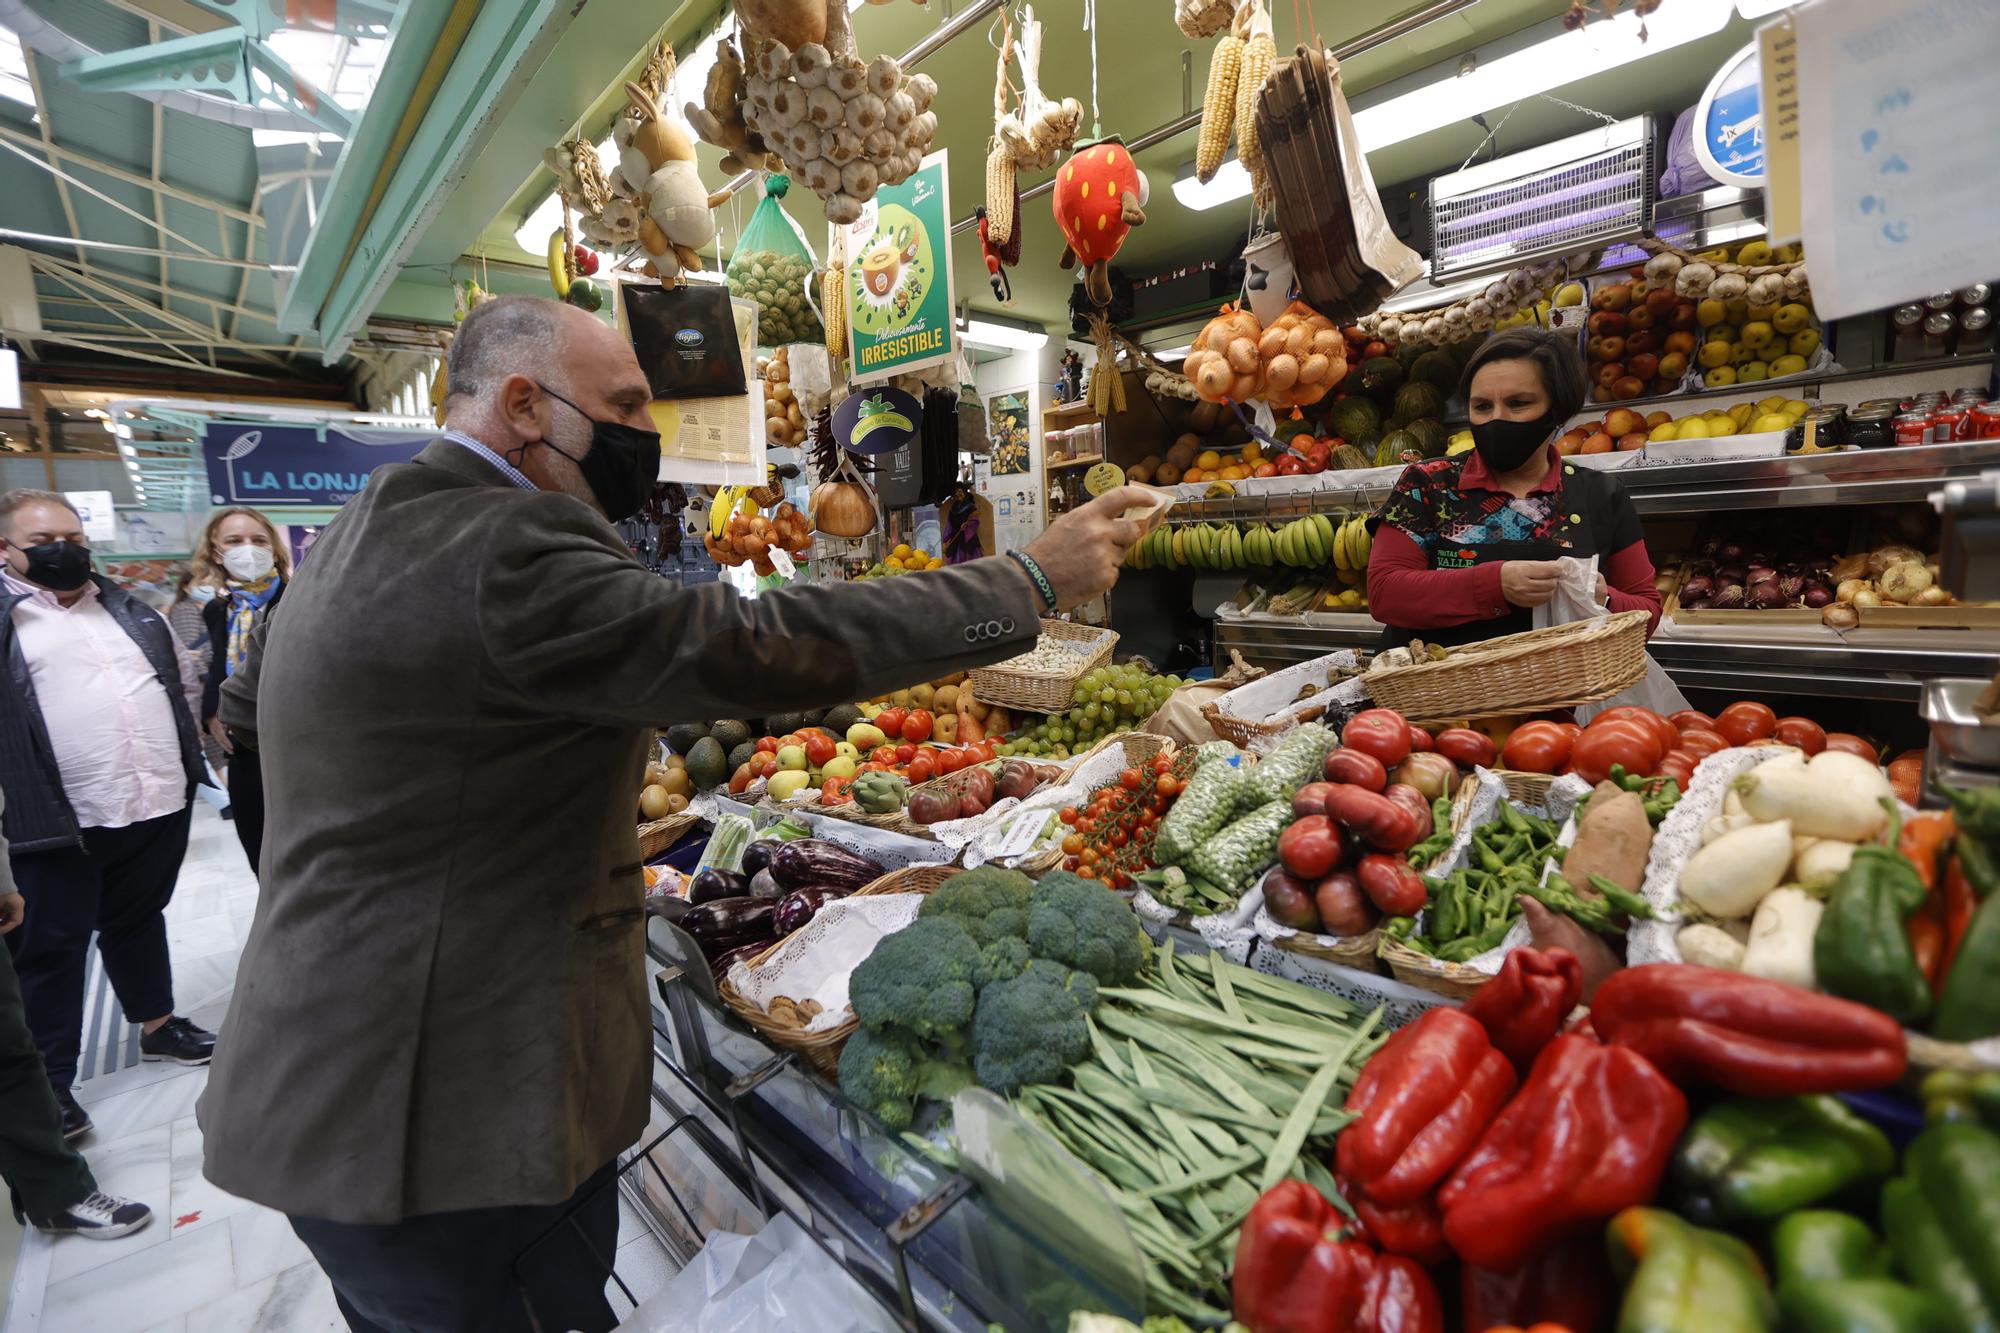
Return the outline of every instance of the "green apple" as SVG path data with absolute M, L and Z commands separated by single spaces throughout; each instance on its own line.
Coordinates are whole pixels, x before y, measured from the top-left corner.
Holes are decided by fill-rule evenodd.
M 858 770 L 858 758 L 851 754 L 841 754 L 823 764 L 821 772 L 823 778 L 853 778 Z
M 885 733 L 878 727 L 868 722 L 860 722 L 852 725 L 847 732 L 847 741 L 856 748 L 858 753 L 866 753 L 886 743 Z
M 851 742 L 843 740 L 836 743 L 835 750 L 837 755 L 859 760 L 861 753 L 860 749 Z
M 782 769 L 769 777 L 767 788 L 768 795 L 774 800 L 782 801 L 793 797 L 808 787 L 810 779 L 807 773 L 801 769 Z
M 778 769 L 803 773 L 808 769 L 809 765 L 804 746 L 792 745 L 781 747 L 777 752 Z

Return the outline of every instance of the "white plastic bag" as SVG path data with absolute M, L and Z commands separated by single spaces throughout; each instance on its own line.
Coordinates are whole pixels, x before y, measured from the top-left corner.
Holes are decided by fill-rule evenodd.
M 1533 611 L 1533 625 L 1539 629 L 1610 614 L 1595 595 L 1599 561 L 1595 558 L 1558 557 L 1559 581 L 1553 598 Z M 1647 672 L 1636 684 L 1609 699 L 1575 708 L 1576 722 L 1586 724 L 1601 711 L 1618 706 L 1642 706 L 1666 716 L 1691 707 L 1672 679 L 1647 655 Z
M 617 1326 L 622 1333 L 759 1333 L 780 1328 L 790 1333 L 869 1333 L 887 1326 L 882 1308 L 834 1258 L 787 1216 L 779 1215 L 754 1237 L 715 1231 L 690 1264 Z

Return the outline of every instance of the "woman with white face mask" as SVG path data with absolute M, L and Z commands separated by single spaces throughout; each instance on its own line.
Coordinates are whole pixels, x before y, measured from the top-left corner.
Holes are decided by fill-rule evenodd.
M 264 817 L 261 765 L 255 751 L 236 745 L 216 715 L 221 685 L 245 662 L 253 633 L 275 609 L 291 572 L 290 553 L 275 524 L 254 508 L 232 507 L 214 512 L 194 548 L 194 581 L 218 589 L 203 611 L 209 634 L 209 663 L 203 701 L 204 730 L 228 755 L 227 780 L 235 827 L 253 872 L 258 868 Z

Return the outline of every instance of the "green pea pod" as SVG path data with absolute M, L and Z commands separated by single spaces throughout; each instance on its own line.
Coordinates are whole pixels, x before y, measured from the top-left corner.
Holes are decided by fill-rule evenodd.
M 1842 1280 L 1779 1288 L 1779 1302 L 1787 1333 L 1954 1333 L 1954 1326 L 1942 1304 L 1926 1293 L 1887 1278 Z

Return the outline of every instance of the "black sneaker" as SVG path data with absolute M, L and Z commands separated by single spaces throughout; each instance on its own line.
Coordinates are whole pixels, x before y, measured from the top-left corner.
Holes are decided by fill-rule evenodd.
M 167 1061 L 190 1066 L 207 1065 L 212 1058 L 215 1042 L 214 1034 L 198 1027 L 185 1017 L 175 1016 L 151 1033 L 142 1034 L 140 1044 L 143 1061 Z
M 113 1240 L 130 1234 L 148 1225 L 153 1212 L 147 1204 L 110 1195 L 99 1191 L 62 1213 L 48 1219 L 30 1218 L 30 1225 L 49 1234 L 72 1234 L 98 1240 Z
M 60 1109 L 61 1132 L 65 1141 L 72 1141 L 89 1132 L 93 1126 L 92 1120 L 69 1088 L 56 1088 L 55 1093 Z

